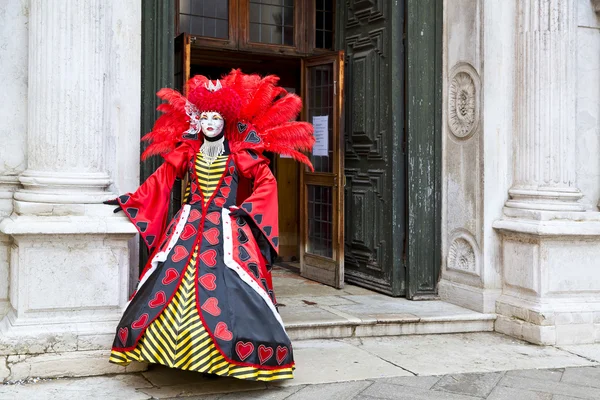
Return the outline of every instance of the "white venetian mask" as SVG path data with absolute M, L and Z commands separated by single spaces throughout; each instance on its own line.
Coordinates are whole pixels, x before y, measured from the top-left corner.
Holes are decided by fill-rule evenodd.
M 224 120 L 222 116 L 217 112 L 202 112 L 200 116 L 200 123 L 201 129 L 204 135 L 209 138 L 215 137 L 219 135 L 222 131 L 224 126 Z

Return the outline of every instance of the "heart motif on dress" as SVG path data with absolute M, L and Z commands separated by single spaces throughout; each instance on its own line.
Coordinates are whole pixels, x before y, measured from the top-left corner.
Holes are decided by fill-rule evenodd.
M 196 203 L 201 202 L 202 198 L 200 195 L 194 194 L 192 196 L 192 203 Z
M 217 316 L 221 314 L 221 310 L 218 305 L 218 299 L 214 297 L 209 297 L 204 303 L 201 307 L 201 309 L 212 315 L 216 317 Z
M 215 204 L 219 207 L 223 207 L 226 201 L 226 199 L 222 197 L 219 197 L 215 199 Z
M 232 332 L 229 330 L 227 325 L 223 322 L 219 322 L 215 327 L 214 336 L 222 340 L 227 341 L 228 341 L 232 340 L 233 336 Z
M 213 212 L 209 214 L 206 217 L 207 220 L 216 225 L 218 225 L 220 222 L 220 213 L 218 212 Z
M 232 181 L 232 177 L 230 176 L 228 176 L 223 179 L 224 183 L 228 186 L 230 186 Z
M 194 236 L 197 232 L 196 228 L 192 225 L 191 224 L 187 224 L 184 228 L 183 232 L 181 233 L 180 238 L 183 240 L 187 240 Z
M 126 327 L 118 329 L 120 330 L 118 334 L 119 338 L 123 345 L 125 346 L 129 331 L 127 327 Z
M 155 295 L 153 299 L 148 303 L 151 308 L 155 308 L 164 304 L 165 304 L 166 300 L 166 296 L 164 291 L 160 291 L 155 294 Z
M 198 210 L 194 209 L 190 212 L 188 219 L 188 222 L 192 222 L 198 220 L 202 216 L 200 212 Z
M 240 134 L 246 131 L 248 125 L 241 122 L 238 122 L 237 127 L 238 131 Z
M 237 354 L 241 361 L 243 361 L 246 359 L 253 353 L 254 349 L 254 345 L 250 342 L 246 342 L 238 341 L 235 349 Z
M 227 198 L 229 196 L 231 189 L 228 187 L 222 187 L 220 190 L 221 193 L 223 197 Z
M 183 260 L 184 259 L 189 255 L 189 253 L 184 246 L 180 245 L 177 245 L 174 249 L 172 257 L 172 261 L 176 263 Z
M 244 141 L 250 143 L 257 144 L 261 142 L 261 140 L 256 131 L 252 130 L 253 131 L 250 131 Z
M 173 268 L 169 268 L 166 272 L 164 277 L 161 282 L 165 285 L 167 285 L 171 283 L 176 280 L 179 275 L 179 273 Z
M 216 277 L 213 273 L 208 273 L 199 278 L 199 281 L 205 289 L 211 291 L 216 289 Z
M 147 322 L 148 322 L 149 316 L 147 313 L 143 313 L 138 319 L 132 323 L 131 327 L 134 329 L 140 329 L 146 326 Z
M 233 175 L 235 171 L 235 167 L 234 166 L 230 166 L 229 169 L 230 174 Z
M 200 255 L 201 260 L 208 266 L 213 268 L 216 264 L 216 256 L 217 254 L 215 250 L 211 249 L 206 251 Z
M 278 363 L 280 366 L 285 359 L 286 359 L 288 352 L 288 351 L 287 347 L 278 346 L 277 348 L 276 357 Z
M 246 249 L 242 246 L 238 246 L 239 255 L 239 259 L 244 262 L 250 259 L 250 255 Z
M 208 243 L 212 245 L 215 245 L 219 243 L 219 230 L 216 228 L 211 228 L 203 233 L 204 236 Z
M 274 352 L 273 348 L 264 346 L 265 345 L 260 345 L 258 349 L 259 358 L 260 364 L 264 364 L 267 361 L 272 357 Z

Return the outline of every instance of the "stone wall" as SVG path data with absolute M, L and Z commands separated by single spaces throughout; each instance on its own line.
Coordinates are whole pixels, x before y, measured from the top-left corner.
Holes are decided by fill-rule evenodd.
M 108 366 L 107 358 L 115 328 L 138 274 L 136 230 L 122 214 L 112 214 L 112 207 L 101 205 L 102 201 L 136 188 L 139 182 L 141 19 L 141 3 L 95 0 L 48 2 L 44 0 L 10 1 L 0 11 L 0 78 L 3 83 L 0 134 L 4 142 L 0 148 L 0 285 L 0 350 L 0 380 L 22 379 L 36 369 L 41 376 L 84 375 L 123 371 L 122 367 Z

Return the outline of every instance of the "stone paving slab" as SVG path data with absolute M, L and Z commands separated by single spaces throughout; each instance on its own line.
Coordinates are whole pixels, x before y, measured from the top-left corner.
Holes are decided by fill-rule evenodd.
M 596 362 L 600 362 L 600 344 L 586 344 L 584 345 L 577 345 L 559 346 L 560 349 L 570 352 L 594 361 Z
M 596 400 L 600 399 L 600 389 L 577 385 L 568 383 L 558 382 L 540 381 L 533 379 L 510 376 L 506 376 L 497 384 L 500 386 L 505 386 L 518 389 L 534 391 L 556 395 L 570 396 L 582 399 Z
M 151 397 L 137 390 L 152 387 L 150 383 L 138 374 L 121 375 L 84 378 L 58 379 L 23 385 L 0 385 L 0 399 L 21 400 L 63 400 L 67 399 L 76 400 L 82 399 L 99 400 L 111 399 L 118 400 L 145 400 Z
M 534 345 L 495 333 L 471 333 L 466 334 L 384 337 L 374 337 L 350 339 L 341 339 L 346 343 L 352 344 L 363 350 L 376 355 L 415 374 L 422 375 L 435 375 L 503 371 L 520 369 L 558 368 L 569 367 L 590 366 L 599 364 L 558 348 Z
M 347 343 L 339 341 L 327 341 L 311 340 L 294 343 L 294 354 L 297 366 L 294 380 L 283 381 L 280 385 L 286 386 L 304 384 L 315 384 L 370 379 L 376 379 L 385 377 L 408 376 L 412 374 L 399 367 L 388 362 L 375 355 Z
M 448 392 L 485 398 L 490 394 L 497 384 L 502 378 L 503 374 L 499 373 L 489 373 L 485 374 L 472 374 L 450 375 L 445 376 L 436 383 L 432 388 L 434 390 Z
M 402 338 L 379 338 L 356 340 L 302 341 L 294 343 L 297 361 L 296 379 L 279 383 L 248 382 L 229 378 L 207 378 L 200 374 L 154 366 L 147 372 L 124 375 L 50 380 L 29 384 L 0 386 L 0 399 L 57 399 L 132 399 L 136 400 L 185 398 L 193 400 L 295 400 L 312 399 L 317 400 L 432 399 L 465 400 L 481 399 L 492 400 L 551 400 L 600 399 L 600 363 L 593 363 L 587 358 L 557 348 L 533 346 L 498 334 L 416 336 L 407 341 Z M 537 369 L 513 370 L 517 368 L 531 368 L 532 364 Z
M 598 368 L 590 367 L 584 368 L 573 368 L 569 369 L 564 372 L 562 377 L 561 382 L 573 384 L 582 386 L 586 386 L 595 388 L 600 389 L 600 371 Z

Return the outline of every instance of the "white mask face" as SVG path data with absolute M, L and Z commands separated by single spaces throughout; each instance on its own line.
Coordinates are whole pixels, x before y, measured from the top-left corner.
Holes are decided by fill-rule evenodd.
M 217 112 L 203 112 L 200 117 L 200 123 L 203 134 L 207 137 L 211 138 L 217 136 L 222 132 L 224 125 L 224 121 L 222 116 Z

